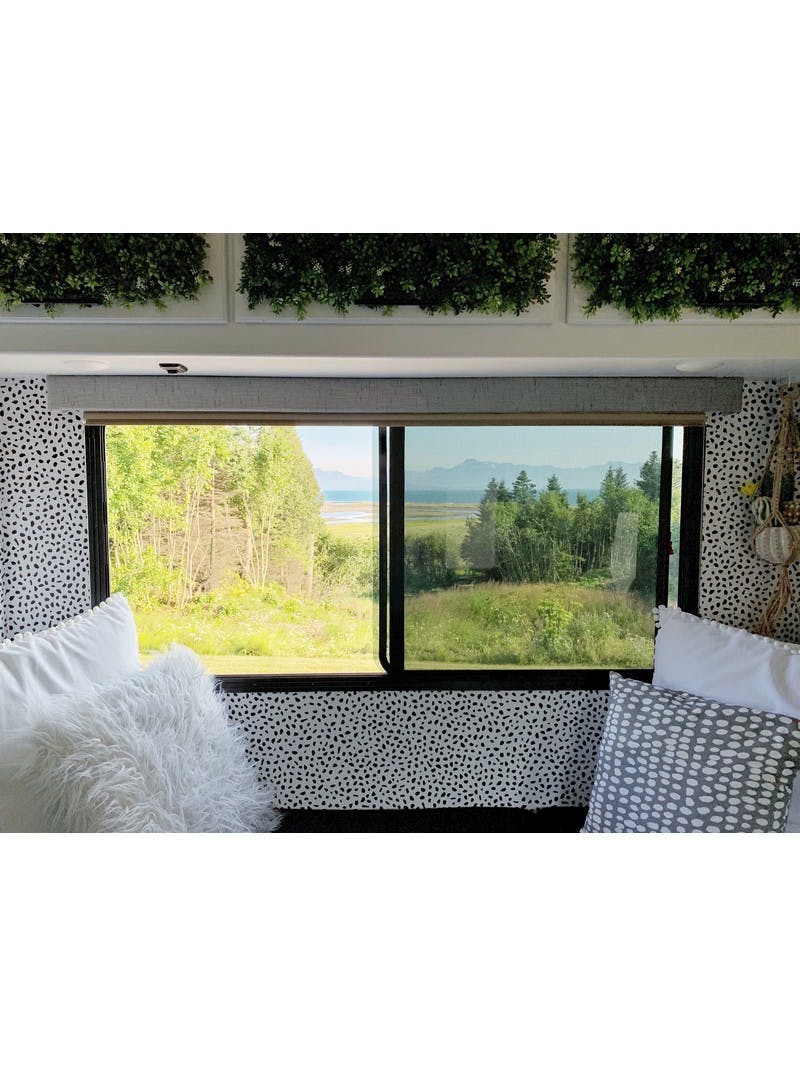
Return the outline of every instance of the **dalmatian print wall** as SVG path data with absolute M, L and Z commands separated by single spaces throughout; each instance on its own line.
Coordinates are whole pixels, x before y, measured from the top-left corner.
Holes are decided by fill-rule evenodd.
M 606 692 L 413 692 L 228 694 L 231 716 L 245 728 L 251 755 L 275 787 L 279 804 L 292 808 L 335 808 L 537 807 L 585 805 L 591 788 L 596 754 L 606 710 Z
M 83 425 L 78 413 L 55 413 L 48 410 L 45 380 L 0 378 L 0 572 L 2 576 L 2 614 L 3 638 L 22 631 L 44 629 L 90 607 L 88 539 Z
M 251 754 L 277 789 L 277 802 L 285 808 L 368 808 L 500 806 L 539 807 L 587 803 L 607 700 L 606 692 L 349 692 L 228 694 L 231 716 L 243 725 Z M 87 608 L 90 602 L 83 433 L 79 415 L 48 412 L 44 380 L 0 378 L 0 572 L 4 637 L 26 629 L 42 629 Z M 703 552 L 701 563 L 701 612 L 722 622 L 753 627 L 774 580 L 772 569 L 754 558 L 748 546 L 749 514 L 737 488 L 760 471 L 778 415 L 775 383 L 746 382 L 742 413 L 711 418 L 707 438 Z M 783 622 L 782 638 L 800 641 L 797 615 Z
M 757 626 L 764 606 L 774 589 L 777 575 L 776 568 L 758 559 L 749 546 L 749 536 L 754 521 L 747 503 L 738 490 L 741 485 L 760 476 L 777 429 L 779 410 L 778 385 L 774 382 L 744 382 L 742 412 L 730 415 L 713 415 L 708 424 L 704 481 L 704 504 L 700 588 L 700 614 L 721 622 L 751 630 Z M 790 605 L 781 618 L 775 637 L 792 642 L 800 642 L 800 620 L 796 605 Z M 791 568 L 794 583 L 800 597 L 800 563 Z

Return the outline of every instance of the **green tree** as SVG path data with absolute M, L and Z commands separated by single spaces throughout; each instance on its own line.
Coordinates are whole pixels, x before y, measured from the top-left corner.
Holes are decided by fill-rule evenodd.
M 595 501 L 590 501 L 585 494 L 578 493 L 575 506 L 572 512 L 570 535 L 570 550 L 576 562 L 577 574 L 581 576 L 600 570 L 603 566 L 603 537 L 601 527 L 600 505 Z
M 649 599 L 654 595 L 656 579 L 658 554 L 659 514 L 659 502 L 650 498 L 639 490 L 632 490 L 631 494 L 630 509 L 636 513 L 638 522 L 637 535 L 637 557 L 636 574 L 631 589 L 640 593 Z
M 639 591 L 649 599 L 654 588 L 657 563 L 659 495 L 656 488 L 654 500 L 641 486 L 631 487 L 621 465 L 607 469 L 597 499 L 590 501 L 585 494 L 578 494 L 575 506 L 570 506 L 567 494 L 554 474 L 538 496 L 524 471 L 519 474 L 510 493 L 494 479 L 487 485 L 476 517 L 467 521 L 467 535 L 462 545 L 462 557 L 475 571 L 485 577 L 513 583 L 552 583 L 613 578 L 616 588 Z M 643 468 L 643 482 L 654 465 L 652 455 Z
M 569 505 L 567 495 L 554 474 L 548 481 L 546 490 L 541 493 L 535 512 L 535 520 L 538 537 L 538 565 L 530 580 L 535 580 L 555 582 L 576 579 L 580 573 L 580 560 L 571 552 L 573 512 Z
M 641 466 L 639 478 L 636 482 L 636 486 L 640 489 L 649 500 L 658 501 L 660 492 L 660 461 L 656 451 L 652 451 L 647 459 Z
M 162 426 L 110 426 L 106 432 L 110 554 L 115 586 L 147 604 L 155 600 L 181 606 L 192 595 L 204 569 L 208 567 L 208 554 L 213 555 L 214 535 L 213 524 L 210 536 L 201 528 L 201 508 L 213 486 L 227 449 L 227 431 L 224 427 Z
M 568 496 L 566 492 L 563 488 L 557 476 L 554 474 L 549 477 L 545 491 L 549 493 L 557 494 L 563 504 L 568 506 Z
M 149 604 L 158 599 L 165 599 L 165 591 L 171 581 L 171 576 L 154 544 L 153 517 L 165 509 L 161 472 L 154 469 L 158 460 L 154 426 L 109 426 L 106 431 L 106 465 L 108 508 L 109 554 L 114 588 L 123 592 L 135 602 Z
M 495 566 L 496 512 L 500 485 L 493 477 L 487 485 L 481 500 L 477 517 L 466 519 L 467 532 L 461 547 L 461 555 L 474 569 L 488 577 L 497 577 Z
M 486 577 L 509 582 L 561 581 L 576 578 L 581 564 L 570 550 L 570 533 L 571 513 L 566 494 L 555 479 L 552 489 L 544 491 L 536 500 L 535 487 L 523 470 L 517 477 L 511 492 L 493 479 L 487 486 L 476 518 L 467 521 L 468 533 L 462 545 L 463 558 Z
M 504 503 L 512 500 L 512 492 L 506 487 L 504 479 L 497 483 L 496 495 L 498 503 Z
M 334 594 L 348 593 L 352 595 L 373 597 L 376 590 L 377 547 L 370 537 L 351 539 L 336 536 L 323 529 L 316 542 L 314 562 L 314 588 L 322 597 Z
M 311 466 L 294 427 L 259 427 L 256 431 L 248 428 L 239 433 L 230 460 L 231 500 L 245 528 L 245 542 L 242 563 L 243 575 L 262 592 L 276 571 L 285 579 L 295 563 L 304 571 L 309 589 L 313 581 L 313 563 L 316 540 L 321 531 L 320 512 L 321 495 Z
M 621 466 L 609 467 L 602 481 L 598 498 L 602 532 L 608 544 L 613 540 L 618 516 L 627 509 L 628 497 L 628 478 Z
M 216 536 L 216 509 L 213 505 L 220 473 L 227 462 L 230 446 L 230 431 L 224 427 L 163 425 L 154 428 L 158 451 L 157 459 L 160 479 L 167 490 L 165 501 L 167 509 L 167 557 L 170 568 L 180 575 L 179 606 L 183 606 L 209 580 Z M 156 522 L 156 531 L 162 525 Z
M 513 582 L 526 581 L 530 568 L 531 547 L 530 540 L 530 506 L 521 507 L 509 493 L 509 499 L 500 499 L 495 507 L 495 572 L 497 577 L 504 581 Z
M 531 506 L 534 502 L 536 498 L 536 487 L 524 470 L 521 470 L 513 484 L 511 495 L 514 501 L 523 508 Z
M 444 533 L 433 532 L 421 536 L 407 537 L 404 544 L 405 576 L 406 591 L 411 592 L 427 591 L 451 586 L 455 581 L 455 569 L 448 564 L 447 543 Z

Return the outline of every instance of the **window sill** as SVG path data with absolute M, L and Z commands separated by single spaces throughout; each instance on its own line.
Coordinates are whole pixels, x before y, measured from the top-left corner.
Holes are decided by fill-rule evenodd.
M 488 670 L 452 671 L 411 671 L 395 675 L 246 675 L 220 675 L 218 679 L 221 691 L 230 693 L 344 691 L 524 691 L 596 691 L 609 689 L 609 669 L 543 669 L 513 671 Z M 624 676 L 651 683 L 653 669 L 634 669 L 612 668 Z

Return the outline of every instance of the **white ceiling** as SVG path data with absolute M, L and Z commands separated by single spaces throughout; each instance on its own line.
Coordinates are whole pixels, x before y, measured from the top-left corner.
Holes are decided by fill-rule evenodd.
M 564 357 L 530 356 L 526 357 L 504 356 L 346 356 L 256 355 L 252 356 L 169 354 L 149 355 L 102 352 L 89 355 L 27 352 L 23 353 L 0 353 L 0 375 L 10 377 L 74 374 L 145 375 L 160 374 L 159 362 L 176 361 L 186 365 L 190 374 L 238 376 L 452 377 L 507 376 L 670 376 L 693 373 L 705 376 L 736 376 L 748 378 L 792 378 L 800 376 L 800 356 L 747 356 L 682 358 L 659 356 L 640 357 L 584 356 Z

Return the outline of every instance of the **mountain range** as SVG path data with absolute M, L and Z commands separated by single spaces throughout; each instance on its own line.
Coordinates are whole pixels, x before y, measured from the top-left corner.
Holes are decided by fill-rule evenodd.
M 504 482 L 510 487 L 522 469 L 524 469 L 538 490 L 544 489 L 549 478 L 553 475 L 557 477 L 563 489 L 573 492 L 598 490 L 608 468 L 620 466 L 628 477 L 629 484 L 633 485 L 640 474 L 641 462 L 608 461 L 602 464 L 579 467 L 565 467 L 543 464 L 504 463 L 468 459 L 453 467 L 435 467 L 424 471 L 406 470 L 406 482 L 408 490 L 446 490 L 473 491 L 480 494 L 492 478 Z M 365 491 L 372 489 L 373 482 L 371 478 L 348 475 L 340 471 L 314 468 L 314 472 L 322 492 L 342 490 Z
M 320 469 L 315 467 L 314 473 L 320 488 L 322 492 L 346 490 L 353 491 L 370 491 L 373 486 L 373 480 L 368 477 L 352 476 L 337 470 Z
M 525 471 L 538 490 L 544 489 L 549 478 L 555 474 L 563 489 L 576 491 L 598 489 L 609 467 L 621 466 L 632 485 L 639 476 L 642 464 L 611 461 L 602 464 L 571 468 L 542 464 L 506 463 L 482 461 L 468 459 L 451 468 L 436 467 L 425 471 L 406 471 L 406 484 L 409 489 L 453 489 L 482 491 L 491 479 L 505 482 L 509 489 L 521 470 Z

